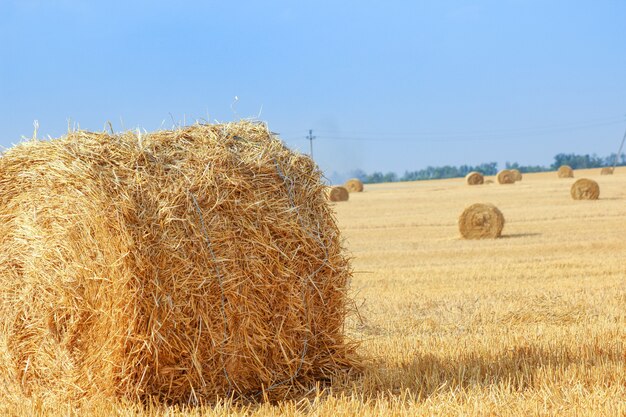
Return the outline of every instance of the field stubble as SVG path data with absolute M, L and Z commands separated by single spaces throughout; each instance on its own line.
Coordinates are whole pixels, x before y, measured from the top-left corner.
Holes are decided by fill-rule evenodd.
M 360 313 L 348 321 L 348 334 L 362 341 L 360 352 L 367 361 L 366 371 L 314 391 L 309 398 L 297 401 L 245 406 L 227 403 L 190 409 L 159 406 L 143 408 L 127 404 L 103 403 L 82 409 L 81 414 L 130 416 L 279 415 L 503 415 L 587 415 L 626 416 L 626 265 L 624 240 L 626 236 L 626 171 L 617 169 L 614 175 L 600 177 L 599 171 L 576 171 L 576 177 L 594 178 L 601 186 L 599 201 L 573 201 L 568 193 L 573 178 L 557 179 L 556 173 L 526 174 L 523 182 L 502 186 L 494 183 L 468 187 L 463 179 L 368 185 L 366 192 L 352 195 L 349 202 L 335 205 L 338 219 L 353 259 L 354 275 L 351 288 Z M 476 202 L 494 203 L 506 218 L 502 239 L 470 241 L 460 239 L 456 221 L 463 208 Z M 51 413 L 33 401 L 4 409 L 7 414 Z M 75 407 L 59 404 L 51 414 L 70 415 Z

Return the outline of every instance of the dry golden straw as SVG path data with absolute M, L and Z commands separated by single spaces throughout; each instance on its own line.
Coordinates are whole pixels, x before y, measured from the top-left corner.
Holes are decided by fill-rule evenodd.
M 497 173 L 497 180 L 499 184 L 511 184 L 515 183 L 515 179 L 514 175 L 511 171 L 507 169 L 504 169 Z
M 522 176 L 521 172 L 517 169 L 512 169 L 510 170 L 513 176 L 515 182 L 521 181 L 522 180 Z
M 329 200 L 333 202 L 339 202 L 348 201 L 349 197 L 349 193 L 347 189 L 345 187 L 341 186 L 335 186 L 330 189 L 328 196 Z
M 347 180 L 344 185 L 344 189 L 345 187 L 350 193 L 355 192 L 362 192 L 364 188 L 363 184 L 360 180 L 356 178 L 352 178 L 352 179 Z
M 603 167 L 601 170 L 600 174 L 603 175 L 613 175 L 614 172 L 612 167 Z
M 478 172 L 473 171 L 473 172 L 468 173 L 465 178 L 468 185 L 479 185 L 484 183 L 484 178 L 482 174 Z
M 347 310 L 347 284 L 351 274 L 333 214 L 327 202 L 321 174 L 311 159 L 290 151 L 261 124 L 244 122 L 218 125 L 201 125 L 147 134 L 128 132 L 111 136 L 104 133 L 74 132 L 58 140 L 25 142 L 7 151 L 0 160 L 0 350 L 0 384 L 18 383 L 20 395 L 72 399 L 96 396 L 182 402 L 211 401 L 220 396 L 281 398 L 357 364 L 353 345 L 344 339 L 343 328 Z
M 598 183 L 590 179 L 582 178 L 573 183 L 570 190 L 573 200 L 596 200 L 599 198 L 600 190 Z
M 560 166 L 557 172 L 557 174 L 559 178 L 570 178 L 574 177 L 574 173 L 571 167 L 567 165 L 564 165 Z
M 504 216 L 498 208 L 492 204 L 486 203 L 476 203 L 466 208 L 460 216 L 458 222 L 460 232 L 463 238 L 468 239 L 481 239 L 496 238 L 500 236 L 505 222 Z

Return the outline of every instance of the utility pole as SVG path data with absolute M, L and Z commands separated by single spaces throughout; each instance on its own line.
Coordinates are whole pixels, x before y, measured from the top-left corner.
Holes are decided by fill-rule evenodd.
M 625 132 L 622 141 L 617 154 L 616 154 L 613 165 L 613 173 L 614 171 L 616 166 L 624 145 L 624 143 L 626 140 L 626 130 Z
M 307 137 L 305 138 L 308 139 L 310 142 L 310 156 L 312 160 L 313 158 L 313 141 L 316 137 L 312 135 L 312 129 L 309 129 L 309 133 Z

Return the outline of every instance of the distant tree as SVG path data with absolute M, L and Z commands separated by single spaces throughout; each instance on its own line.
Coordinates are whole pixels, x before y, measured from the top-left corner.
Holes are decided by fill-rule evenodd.
M 381 172 L 376 172 L 368 174 L 361 170 L 352 171 L 351 176 L 358 178 L 365 183 L 373 183 L 403 181 L 412 181 L 463 177 L 474 170 L 485 175 L 495 175 L 498 171 L 498 166 L 496 162 L 490 162 L 472 166 L 468 165 L 454 166 L 449 165 L 437 167 L 429 166 L 423 169 L 412 171 L 407 171 L 399 178 L 395 172 L 389 172 L 385 174 Z M 552 165 L 548 167 L 539 165 L 521 165 L 516 162 L 506 162 L 504 166 L 508 169 L 517 169 L 524 173 L 541 172 L 558 169 L 561 165 L 570 165 L 573 169 L 594 168 L 605 166 L 612 166 L 615 157 L 615 153 L 603 158 L 596 155 L 584 155 L 560 153 L 554 156 L 554 161 Z M 621 154 L 617 164 L 626 166 L 626 154 Z
M 508 169 L 516 169 L 523 173 L 542 172 L 549 171 L 550 169 L 551 168 L 539 165 L 520 165 L 516 162 L 512 163 L 506 162 L 505 164 L 505 168 Z
M 603 166 L 603 159 L 594 154 L 595 155 L 584 154 L 586 155 L 569 154 L 565 154 L 561 153 L 554 156 L 554 162 L 551 167 L 555 170 L 564 165 L 569 165 L 571 168 L 576 169 L 595 168 Z
M 395 173 L 391 172 L 384 174 L 381 172 L 375 172 L 368 175 L 361 179 L 365 183 L 376 183 L 389 182 L 393 182 L 397 181 L 397 176 Z
M 626 154 L 621 154 L 619 158 L 618 157 L 616 161 L 616 153 L 613 153 L 603 159 L 603 166 L 613 166 L 614 163 L 617 162 L 616 166 L 625 166 L 626 164 Z
M 485 175 L 493 175 L 497 174 L 498 170 L 497 164 L 496 162 L 493 162 L 489 163 L 483 163 L 478 166 L 474 167 L 475 168 L 468 171 L 468 172 L 472 171 L 476 171 L 481 173 Z
M 383 182 L 393 182 L 397 181 L 397 174 L 393 172 L 389 172 L 385 174 L 383 178 Z
M 375 172 L 367 175 L 361 180 L 365 183 L 377 183 L 382 182 L 383 173 L 379 172 Z
M 454 166 L 449 166 L 435 167 L 429 166 L 424 169 L 416 171 L 406 171 L 399 181 L 409 181 L 435 179 L 462 177 L 473 171 L 478 171 L 485 175 L 493 175 L 497 173 L 497 162 L 492 162 L 490 163 L 484 163 L 477 166 L 462 165 L 458 167 Z

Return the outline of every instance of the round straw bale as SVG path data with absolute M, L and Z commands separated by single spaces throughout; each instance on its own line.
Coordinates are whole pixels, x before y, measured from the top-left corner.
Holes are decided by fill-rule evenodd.
M 358 364 L 352 343 L 343 336 L 344 320 L 350 305 L 346 291 L 351 272 L 319 171 L 311 159 L 288 150 L 263 124 L 241 122 L 219 125 L 200 125 L 142 135 L 134 131 L 111 136 L 103 133 L 75 132 L 56 140 L 26 142 L 6 151 L 0 161 L 0 355 L 0 382 L 15 381 L 17 391 L 29 395 L 75 399 L 94 396 L 139 399 L 157 399 L 164 402 L 211 401 L 226 395 L 279 398 L 308 389 L 312 384 Z
M 460 233 L 466 239 L 477 239 L 496 238 L 500 236 L 505 222 L 504 217 L 500 210 L 492 204 L 484 203 L 476 203 L 466 208 L 460 216 L 458 222 Z
M 597 182 L 591 179 L 581 178 L 574 182 L 571 187 L 571 195 L 574 200 L 596 200 L 599 198 L 600 190 L 599 186 Z
M 465 178 L 468 185 L 479 185 L 484 183 L 484 178 L 482 174 L 478 172 L 473 171 L 469 173 L 468 173 Z
M 363 184 L 360 180 L 356 178 L 352 178 L 352 179 L 347 180 L 344 185 L 344 189 L 345 187 L 350 193 L 355 192 L 362 192 L 364 188 Z
M 341 186 L 335 186 L 330 189 L 328 197 L 330 201 L 335 202 L 337 202 L 348 201 L 349 197 L 349 193 L 347 189 L 345 187 Z
M 613 175 L 613 171 L 614 172 L 612 167 L 603 167 L 601 170 L 600 174 L 603 175 Z
M 508 169 L 504 169 L 497 173 L 497 180 L 499 184 L 513 184 L 515 181 L 513 173 L 509 170 Z
M 570 178 L 574 177 L 574 173 L 572 168 L 570 166 L 566 165 L 561 165 L 563 166 L 560 166 L 557 172 L 558 177 L 561 178 Z
M 515 182 L 521 181 L 522 179 L 522 173 L 517 169 L 512 169 L 510 170 L 513 176 Z

